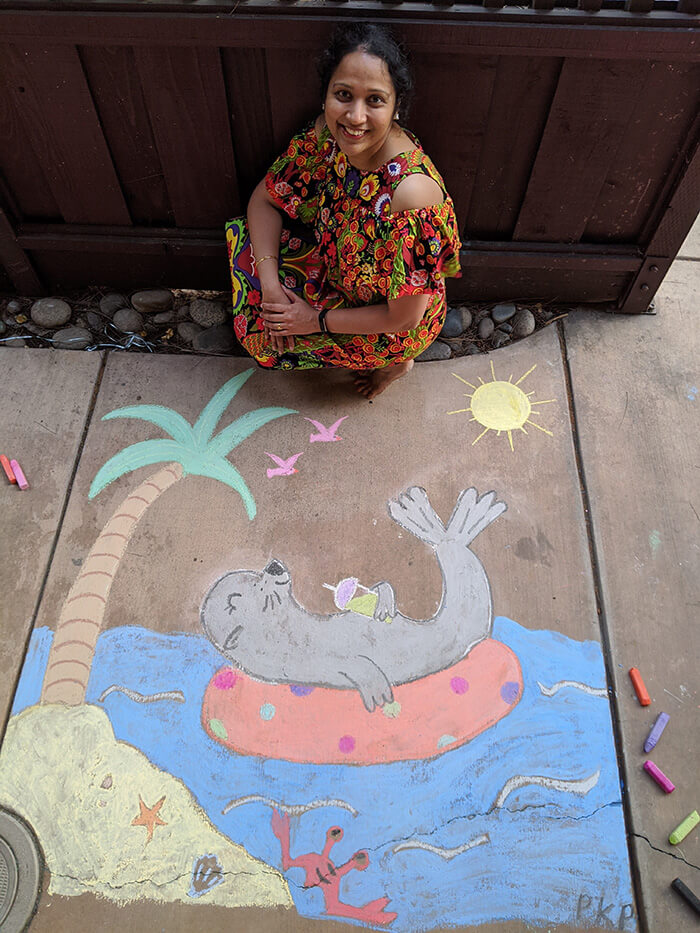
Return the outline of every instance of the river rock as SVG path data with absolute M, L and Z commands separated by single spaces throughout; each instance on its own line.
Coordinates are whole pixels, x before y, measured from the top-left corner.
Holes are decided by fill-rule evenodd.
M 440 340 L 436 340 L 421 353 L 416 358 L 417 361 L 436 361 L 449 359 L 451 356 L 451 351 L 450 347 Z
M 128 307 L 129 303 L 124 295 L 117 293 L 109 293 L 102 298 L 99 303 L 100 312 L 111 318 L 116 311 Z
M 206 328 L 224 324 L 226 320 L 226 314 L 223 307 L 220 303 L 205 299 L 200 298 L 192 301 L 189 306 L 189 315 L 194 322 Z
M 235 340 L 233 328 L 230 323 L 225 323 L 207 329 L 197 334 L 192 341 L 193 349 L 216 353 L 229 353 L 235 348 Z
M 86 314 L 86 322 L 89 328 L 91 328 L 94 332 L 101 333 L 104 326 L 104 320 L 96 311 L 88 311 Z
M 54 334 L 53 341 L 54 348 L 59 349 L 82 350 L 94 343 L 93 335 L 87 329 L 73 326 L 59 330 Z
M 513 317 L 516 313 L 516 306 L 512 303 L 497 304 L 491 311 L 491 317 L 496 324 L 501 324 Z
M 490 338 L 495 329 L 494 321 L 489 317 L 485 317 L 479 322 L 478 329 L 478 335 L 480 339 L 485 340 Z
M 441 337 L 452 338 L 461 336 L 470 326 L 472 322 L 472 314 L 467 308 L 457 307 L 448 310 L 443 327 L 440 334 Z
M 509 322 L 505 322 L 500 324 L 497 329 L 502 332 L 507 334 L 511 334 L 513 330 L 513 326 Z
M 479 348 L 474 344 L 470 344 L 466 349 L 466 355 L 475 355 L 481 352 Z
M 4 335 L 7 329 L 7 325 L 4 321 L 0 320 L 0 336 Z
M 507 344 L 510 340 L 510 335 L 500 330 L 496 330 L 492 337 L 491 344 L 493 348 L 499 348 Z
M 115 313 L 113 319 L 113 323 L 116 328 L 124 333 L 134 333 L 143 329 L 143 319 L 141 314 L 137 311 L 131 308 L 122 308 Z
M 154 315 L 152 319 L 153 323 L 158 325 L 174 323 L 175 319 L 175 312 L 172 310 L 168 310 L 170 311 L 161 312 Z
M 24 338 L 17 336 L 10 336 L 4 340 L 4 341 L 0 346 L 5 347 L 26 347 L 26 341 Z
M 177 330 L 179 337 L 190 345 L 194 339 L 202 330 L 201 326 L 189 321 L 185 321 L 177 325 Z
M 131 303 L 134 309 L 143 313 L 155 313 L 168 310 L 172 307 L 173 297 L 171 292 L 167 289 L 149 289 L 136 292 L 131 297 Z
M 520 309 L 513 319 L 513 335 L 520 338 L 528 336 L 534 332 L 536 324 L 534 314 L 528 309 Z
M 30 313 L 32 319 L 34 323 L 41 327 L 50 328 L 60 327 L 65 324 L 70 320 L 72 313 L 71 306 L 66 302 L 60 299 L 52 298 L 43 298 L 33 303 Z

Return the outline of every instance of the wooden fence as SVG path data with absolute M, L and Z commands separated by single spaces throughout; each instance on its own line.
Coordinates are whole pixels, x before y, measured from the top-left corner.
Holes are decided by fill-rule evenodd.
M 463 241 L 463 278 L 451 284 L 451 298 L 596 302 L 627 311 L 645 311 L 700 208 L 700 41 L 696 0 L 629 0 L 624 3 L 583 0 L 574 9 L 550 0 L 535 0 L 533 9 L 486 0 L 484 5 L 305 0 L 210 0 L 133 2 L 0 0 L 0 291 L 37 295 L 99 284 L 124 289 L 163 284 L 172 287 L 227 288 L 228 276 L 222 228 L 226 218 L 244 211 L 249 192 L 293 132 L 320 110 L 314 59 L 338 18 L 352 16 L 390 23 L 405 40 L 413 57 L 417 92 L 409 122 L 443 174 L 456 205 Z

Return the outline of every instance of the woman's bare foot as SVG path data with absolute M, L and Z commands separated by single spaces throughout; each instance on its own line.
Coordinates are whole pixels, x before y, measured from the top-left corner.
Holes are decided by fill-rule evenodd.
M 356 389 L 370 401 L 386 389 L 389 384 L 409 372 L 413 366 L 415 360 L 411 360 L 390 365 L 377 369 L 356 371 L 353 375 Z

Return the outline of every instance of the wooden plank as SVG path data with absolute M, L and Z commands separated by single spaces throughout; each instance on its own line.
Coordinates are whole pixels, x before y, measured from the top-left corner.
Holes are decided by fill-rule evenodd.
M 0 48 L 0 83 L 8 90 L 0 95 L 0 175 L 2 179 L 2 190 L 12 192 L 12 208 L 17 222 L 27 218 L 60 219 L 60 211 L 53 196 L 40 162 L 31 144 L 32 127 L 31 120 L 28 126 L 22 114 L 14 105 L 14 98 L 8 89 L 14 85 L 17 94 L 24 95 L 28 90 L 22 83 L 21 75 L 9 71 L 10 50 L 4 43 Z M 5 197 L 6 207 L 11 206 Z
M 505 240 L 512 233 L 547 117 L 562 63 L 556 59 L 542 61 L 532 58 L 502 57 L 499 61 L 494 88 L 489 109 L 480 162 L 469 212 L 466 218 L 466 230 L 470 238 Z
M 223 75 L 218 50 L 197 48 L 190 43 L 188 47 L 172 48 L 135 49 L 135 58 L 170 202 L 170 213 L 173 223 L 179 226 L 218 226 L 222 216 L 237 213 L 240 206 Z
M 513 236 L 514 239 L 568 242 L 575 243 L 581 239 L 610 165 L 627 125 L 641 89 L 645 66 L 635 63 L 609 63 L 593 59 L 585 62 L 565 61 Z
M 648 63 L 640 95 L 586 227 L 585 239 L 594 242 L 626 242 L 644 245 L 646 228 L 652 211 L 666 207 L 666 203 L 659 203 L 668 181 L 672 181 L 676 173 L 670 171 L 687 142 L 691 143 L 698 135 L 691 125 L 700 111 L 700 65 L 653 62 Z M 655 255 L 666 255 L 655 245 L 653 249 Z
M 428 53 L 463 54 L 466 47 L 476 54 L 589 58 L 593 52 L 596 58 L 619 61 L 641 59 L 695 61 L 700 60 L 700 36 L 693 29 L 697 20 L 691 15 L 653 13 L 641 15 L 638 23 L 630 15 L 601 10 L 595 22 L 607 25 L 590 25 L 589 14 L 570 10 L 547 13 L 547 25 L 541 22 L 542 14 L 528 9 L 513 14 L 508 8 L 500 12 L 498 25 L 488 21 L 494 14 L 484 11 L 469 17 L 448 11 L 427 12 L 422 5 L 403 3 L 400 15 L 400 30 L 410 48 Z M 107 36 L 111 45 L 147 46 L 186 46 L 194 42 L 199 46 L 281 48 L 306 49 L 314 53 L 323 47 L 336 16 L 317 16 L 309 11 L 300 17 L 291 6 L 286 16 L 281 8 L 273 6 L 256 14 L 236 14 L 235 20 L 221 20 L 223 11 L 186 14 L 167 11 L 158 18 L 130 12 L 63 12 L 0 10 L 4 40 L 44 45 L 47 39 L 55 43 L 104 45 Z M 368 18 L 391 25 L 395 20 L 368 3 Z M 416 15 L 422 11 L 427 18 L 424 22 Z
M 448 190 L 455 204 L 460 230 L 464 227 L 473 193 L 498 64 L 498 58 L 467 55 L 439 56 L 425 53 L 414 64 L 416 95 L 409 124 L 416 129 L 422 143 L 443 176 Z
M 14 288 L 21 293 L 25 293 L 40 295 L 44 294 L 44 288 L 28 255 L 19 245 L 12 225 L 6 213 L 0 208 L 0 263 L 4 268 Z
M 291 46 L 285 49 L 271 48 L 266 49 L 265 56 L 271 125 L 276 154 L 283 151 L 292 135 L 299 131 L 303 125 L 317 117 L 321 109 L 322 99 L 313 56 L 298 48 Z
M 136 224 L 163 224 L 173 221 L 168 213 L 169 201 L 161 166 L 132 48 L 85 46 L 81 51 L 81 58 L 106 140 L 110 149 L 132 220 Z
M 273 135 L 268 91 L 266 62 L 264 49 L 222 49 L 222 65 L 225 79 L 240 192 L 240 209 L 243 210 L 252 191 L 266 169 L 277 156 Z
M 668 844 L 669 833 L 697 804 L 698 629 L 700 590 L 698 471 L 700 447 L 697 425 L 697 363 L 700 347 L 696 318 L 700 291 L 700 268 L 697 263 L 677 260 L 658 294 L 659 315 L 632 318 L 579 315 L 566 321 L 565 330 L 579 440 L 589 498 L 605 624 L 611 647 L 611 669 L 615 688 L 625 764 L 624 780 L 630 802 L 631 822 L 629 828 L 643 880 L 641 891 L 650 932 L 692 933 L 697 930 L 697 917 L 668 886 L 678 875 L 697 892 L 697 866 L 700 862 L 700 839 L 697 830 L 678 847 Z M 660 710 L 672 716 L 659 744 L 649 756 L 643 755 L 642 744 Z M 671 777 L 677 789 L 666 797 L 641 768 L 648 756 Z M 647 709 L 639 706 L 627 673 L 633 665 L 640 670 L 653 702 Z
M 6 482 L 4 474 L 0 483 L 0 505 L 3 533 L 3 558 L 0 562 L 0 632 L 4 633 L 0 641 L 0 740 L 3 734 L 37 603 L 47 569 L 73 469 L 79 454 L 79 449 L 101 363 L 99 353 L 0 348 L 3 401 L 0 411 L 0 433 L 3 454 L 19 461 L 31 486 L 25 492 Z
M 67 222 L 89 223 L 98 220 L 116 224 L 129 224 L 130 218 L 75 46 L 53 45 L 40 48 L 33 44 L 6 46 L 6 67 L 14 76 L 7 86 L 16 110 L 22 115 L 26 136 L 40 163 L 62 217 Z

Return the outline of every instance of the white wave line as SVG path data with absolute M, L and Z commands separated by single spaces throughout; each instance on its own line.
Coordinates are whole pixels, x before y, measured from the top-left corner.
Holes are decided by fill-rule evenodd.
M 446 848 L 432 845 L 417 839 L 408 840 L 399 844 L 393 848 L 393 854 L 404 850 L 415 849 L 422 849 L 437 855 L 445 860 L 450 860 L 456 856 L 470 849 L 490 842 L 489 834 L 482 834 L 470 841 L 454 848 Z
M 570 687 L 578 689 L 590 695 L 608 698 L 608 692 L 606 687 L 601 688 L 593 687 L 585 683 L 568 680 L 564 681 L 560 681 L 549 687 L 544 686 L 541 682 L 537 682 L 538 686 L 543 694 L 547 696 L 552 696 L 560 690 L 566 687 Z
M 267 796 L 252 794 L 233 799 L 222 810 L 223 815 L 227 814 L 232 808 L 255 802 L 261 802 L 288 814 L 295 816 L 317 808 L 337 807 L 347 810 L 354 816 L 358 816 L 358 811 L 345 801 L 338 799 L 318 799 L 304 805 L 288 805 Z
M 584 796 L 597 784 L 600 774 L 600 770 L 586 778 L 575 780 L 569 780 L 543 776 L 516 775 L 508 780 L 498 795 L 492 809 L 502 807 L 507 797 L 514 791 L 528 785 L 539 785 L 553 790 L 571 792 Z
M 130 699 L 136 702 L 141 703 L 155 702 L 162 700 L 169 700 L 185 703 L 185 697 L 183 691 L 177 690 L 146 695 L 139 693 L 121 685 L 113 684 L 104 691 L 99 698 L 99 702 L 104 702 L 107 696 L 114 692 L 120 692 L 126 695 Z

